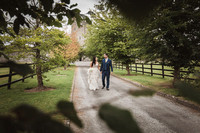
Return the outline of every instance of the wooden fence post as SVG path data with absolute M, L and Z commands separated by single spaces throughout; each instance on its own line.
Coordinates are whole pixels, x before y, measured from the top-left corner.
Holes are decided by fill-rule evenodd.
M 142 63 L 142 72 L 144 75 L 144 63 Z
M 12 75 L 12 70 L 9 66 L 9 72 L 8 83 L 9 83 L 7 87 L 7 89 L 10 89 L 11 87 Z
M 32 68 L 34 72 L 35 70 L 35 64 L 33 64 L 33 68 Z M 32 78 L 34 77 L 32 76 L 31 76 Z
M 25 76 L 22 76 L 23 79 L 22 80 L 23 83 L 24 81 Z
M 132 62 L 130 65 L 131 71 L 133 71 Z
M 151 68 L 151 76 L 153 76 L 153 67 L 152 63 L 150 64 Z
M 135 66 L 136 74 L 137 72 L 137 64 L 136 62 Z
M 33 64 L 33 71 L 35 68 L 35 64 Z
M 23 79 L 22 80 L 23 83 L 25 79 L 24 80 L 25 76 L 22 76 Z M 28 64 L 26 63 L 25 63 L 26 65 Z
M 162 77 L 164 78 L 165 77 L 164 70 L 164 65 L 162 63 Z

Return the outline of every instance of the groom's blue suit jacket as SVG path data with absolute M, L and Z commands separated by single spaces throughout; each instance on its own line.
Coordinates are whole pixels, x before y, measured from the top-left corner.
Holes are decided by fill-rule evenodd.
M 113 73 L 113 71 L 112 62 L 109 58 L 106 63 L 105 60 L 106 59 L 103 59 L 101 64 L 100 71 L 106 71 L 110 72 L 110 68 Z

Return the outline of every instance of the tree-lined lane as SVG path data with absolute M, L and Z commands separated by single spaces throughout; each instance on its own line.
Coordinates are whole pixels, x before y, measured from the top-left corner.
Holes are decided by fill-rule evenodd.
M 173 132 L 182 133 L 199 133 L 200 129 L 200 113 L 194 111 L 188 108 L 178 104 L 174 103 L 171 101 L 162 97 L 156 95 L 152 97 L 131 97 L 133 96 L 120 97 L 123 94 L 130 89 L 135 90 L 140 88 L 117 78 L 111 76 L 111 82 L 110 91 L 100 89 L 96 91 L 91 91 L 88 89 L 87 78 L 87 71 L 88 67 L 85 67 L 90 63 L 84 62 L 86 63 L 76 63 L 77 67 L 79 65 L 75 79 L 75 84 L 74 95 L 73 99 L 76 108 L 79 112 L 78 114 L 83 121 L 85 127 L 81 130 L 72 125 L 73 129 L 78 133 L 110 133 L 112 132 L 98 116 L 98 113 L 96 109 L 86 110 L 79 110 L 83 108 L 101 104 L 101 103 L 110 102 L 110 98 L 111 99 L 115 97 L 119 97 L 118 100 L 112 101 L 112 104 L 122 108 L 128 109 L 132 114 L 138 123 L 143 132 L 148 133 L 175 133 Z M 101 79 L 99 79 L 99 86 L 101 89 Z

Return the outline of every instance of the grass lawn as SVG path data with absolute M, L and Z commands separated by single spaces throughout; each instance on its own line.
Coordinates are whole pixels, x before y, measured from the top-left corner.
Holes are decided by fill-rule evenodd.
M 147 74 L 143 75 L 139 73 L 133 72 L 131 72 L 131 76 L 126 75 L 127 73 L 127 71 L 126 70 L 114 69 L 114 74 L 115 74 L 124 78 L 126 78 L 136 82 L 140 83 L 145 86 L 155 89 L 155 90 L 163 92 L 169 94 L 176 96 L 180 95 L 179 94 L 178 89 L 174 89 L 172 86 L 172 78 L 169 77 L 163 78 L 160 76 L 151 76 Z
M 132 71 L 130 76 L 127 75 L 127 71 L 126 70 L 116 69 L 115 67 L 114 71 L 114 75 L 115 74 L 121 77 L 132 80 L 133 81 L 137 82 L 143 85 L 153 89 L 157 91 L 158 91 L 175 96 L 176 96 L 182 99 L 188 100 L 192 102 L 200 105 L 199 95 L 200 90 L 197 90 L 197 91 L 193 88 L 188 89 L 183 93 L 182 94 L 184 86 L 182 86 L 181 90 L 176 88 L 173 88 L 172 83 L 172 79 L 171 77 L 167 77 L 163 78 L 160 76 L 155 76 L 157 75 L 151 76 L 147 74 L 143 74 L 145 75 L 139 73 L 133 72 Z
M 26 103 L 34 106 L 45 112 L 48 112 L 55 111 L 56 107 L 56 103 L 61 100 L 69 100 L 72 83 L 75 69 L 76 68 L 72 66 L 72 67 L 67 68 L 67 70 L 63 70 L 63 68 L 57 68 L 48 72 L 43 75 L 47 76 L 48 77 L 44 79 L 44 84 L 45 86 L 55 88 L 55 90 L 46 91 L 40 92 L 31 92 L 33 93 L 24 92 L 25 89 L 28 89 L 33 88 L 37 86 L 36 76 L 33 77 L 35 78 L 30 78 L 26 79 L 24 83 L 20 82 L 11 85 L 11 90 L 7 90 L 7 87 L 4 87 L 0 88 L 0 114 L 4 114 L 9 113 L 10 109 L 20 104 Z M 7 82 L 7 79 L 2 79 L 4 80 L 0 80 L 0 84 L 5 83 L 6 80 Z M 21 76 L 15 76 L 13 80 L 18 78 Z M 3 74 L 5 70 L 1 70 L 0 73 Z M 57 116 L 58 119 L 61 119 L 61 116 Z

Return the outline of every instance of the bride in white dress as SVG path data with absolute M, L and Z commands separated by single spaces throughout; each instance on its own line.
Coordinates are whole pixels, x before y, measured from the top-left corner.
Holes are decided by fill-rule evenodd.
M 91 90 L 95 90 L 99 89 L 98 85 L 98 81 L 100 76 L 99 66 L 98 59 L 97 57 L 93 57 L 93 61 L 91 62 L 90 67 L 88 70 L 88 79 L 89 89 Z

